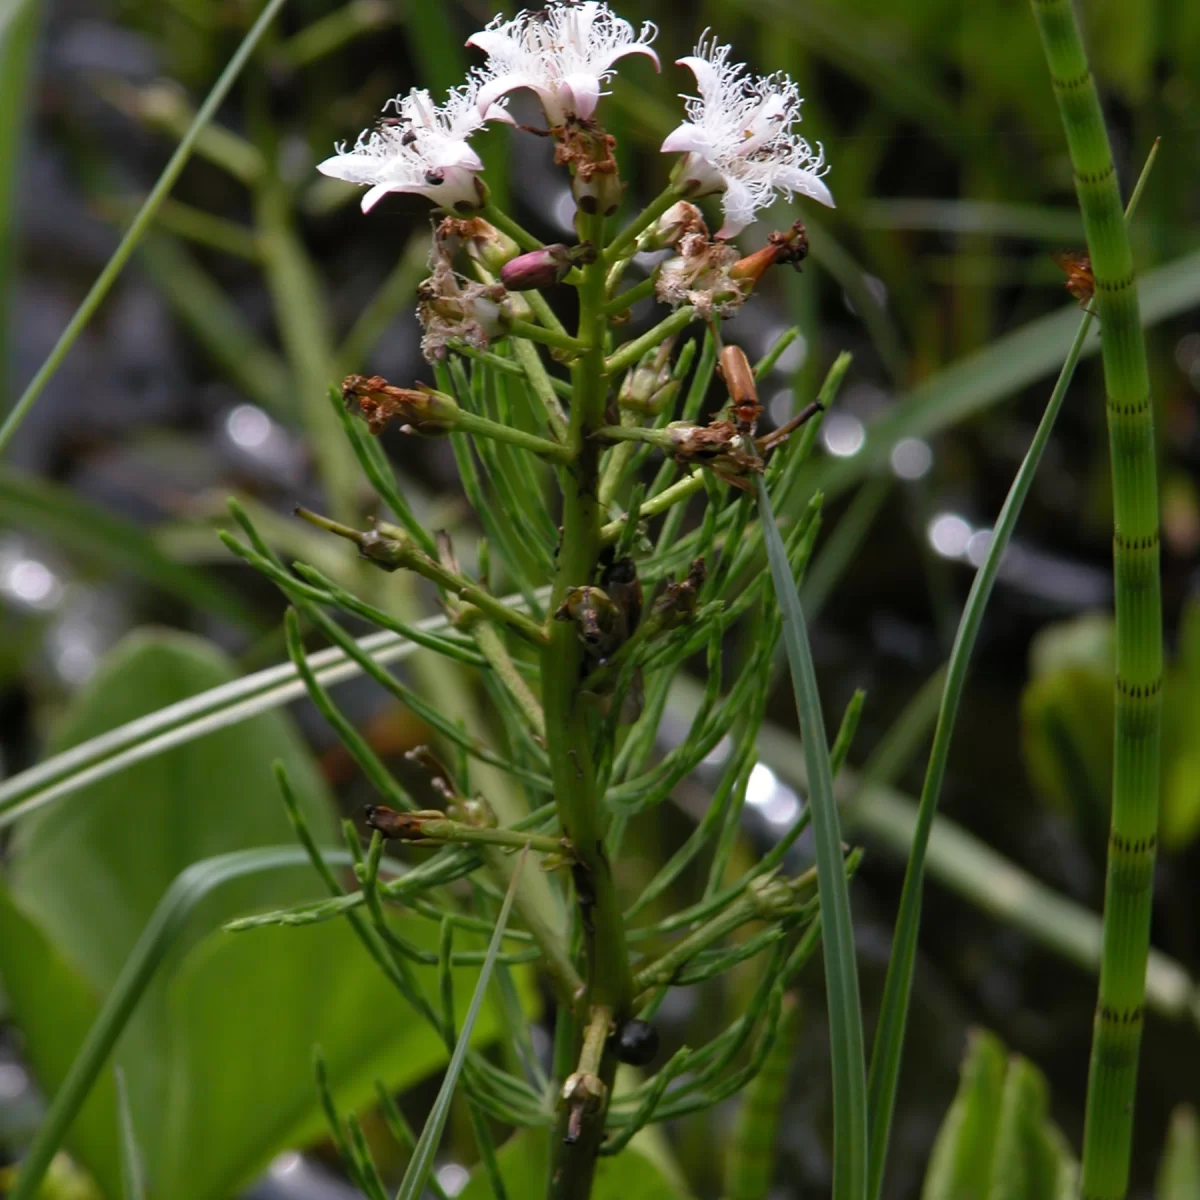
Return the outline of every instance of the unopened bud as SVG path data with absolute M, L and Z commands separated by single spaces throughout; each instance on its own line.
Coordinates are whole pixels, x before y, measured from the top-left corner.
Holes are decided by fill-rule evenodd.
M 499 274 L 504 265 L 521 253 L 516 241 L 479 216 L 467 219 L 447 218 L 438 226 L 435 236 L 439 243 L 448 244 L 448 250 L 452 253 L 454 239 L 459 242 L 469 258 L 483 266 L 492 275 Z
M 519 291 L 549 287 L 561 281 L 571 269 L 572 264 L 568 247 L 563 244 L 553 244 L 538 250 L 519 255 L 503 265 L 500 275 L 501 281 L 510 291 Z
M 406 536 L 400 537 L 390 536 L 377 528 L 361 534 L 357 541 L 360 555 L 386 571 L 391 572 L 406 566 L 411 562 L 413 552 L 410 540 Z
M 659 347 L 647 353 L 624 377 L 618 395 L 618 403 L 621 407 L 651 414 L 658 414 L 671 402 L 680 389 L 681 381 L 672 379 L 670 353 L 676 339 L 671 337 Z
M 677 246 L 683 237 L 689 234 L 698 233 L 706 239 L 708 235 L 701 211 L 695 205 L 685 201 L 677 201 L 638 240 L 639 250 L 654 251 Z
M 500 273 L 502 283 L 510 292 L 544 288 L 560 282 L 574 265 L 595 262 L 596 250 L 591 243 L 586 242 L 571 247 L 561 244 L 552 244 L 518 256 L 505 264 Z
M 579 210 L 587 215 L 611 216 L 619 208 L 624 186 L 615 171 L 597 170 L 586 176 L 581 172 L 576 173 L 572 179 L 572 191 Z
M 768 268 L 775 265 L 792 264 L 798 271 L 801 264 L 808 254 L 809 246 L 806 230 L 802 222 L 796 221 L 788 232 L 774 232 L 770 234 L 766 245 L 759 250 L 737 261 L 730 269 L 729 274 L 734 280 L 747 281 L 752 286 L 758 281 Z
M 393 419 L 399 417 L 404 423 L 404 431 L 425 436 L 445 435 L 455 428 L 458 418 L 458 406 L 453 397 L 420 384 L 415 390 L 391 386 L 382 376 L 349 375 L 343 382 L 342 397 L 351 410 L 356 403 L 372 434 L 380 434 Z

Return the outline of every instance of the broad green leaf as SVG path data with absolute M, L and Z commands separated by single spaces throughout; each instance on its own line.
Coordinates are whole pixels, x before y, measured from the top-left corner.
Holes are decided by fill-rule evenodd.
M 182 869 L 196 861 L 239 849 L 293 842 L 293 835 L 276 788 L 270 763 L 283 760 L 315 837 L 324 845 L 336 835 L 331 801 L 309 754 L 285 715 L 265 714 L 238 728 L 231 728 L 138 764 L 120 777 L 96 783 L 70 801 L 49 804 L 17 825 L 11 853 L 10 883 L 16 900 L 95 986 L 109 987 L 164 892 Z M 73 705 L 47 753 L 54 754 L 133 719 L 235 678 L 235 668 L 221 652 L 200 638 L 163 630 L 135 631 L 114 648 Z M 206 905 L 196 927 L 203 932 L 248 908 L 273 906 L 312 892 L 308 874 L 298 872 L 248 879 L 230 885 Z
M 948 1110 L 932 1150 L 922 1192 L 922 1200 L 987 1200 L 998 1118 L 1005 1075 L 1005 1050 L 998 1038 L 983 1029 L 972 1032 L 961 1070 L 958 1091 Z
M 244 934 L 213 933 L 193 949 L 170 985 L 168 1004 L 170 1071 L 164 1136 L 166 1145 L 156 1191 L 177 1200 L 222 1200 L 261 1171 L 281 1149 L 313 1140 L 325 1127 L 311 1076 L 312 1046 L 320 1044 L 339 1110 L 347 1112 L 375 1106 L 373 1080 L 380 1079 L 397 1092 L 419 1081 L 447 1061 L 445 1045 L 405 1004 L 366 953 L 348 924 L 340 921 L 295 928 L 267 928 Z M 438 928 L 433 922 L 412 918 L 396 921 L 397 932 L 423 949 L 437 950 Z M 472 993 L 479 968 L 460 968 L 453 971 L 460 1022 Z M 490 1002 L 481 1012 L 473 1041 L 494 1038 L 501 1028 L 497 1010 Z M 535 1012 L 537 1005 L 528 972 L 516 973 L 526 1011 Z M 416 971 L 431 1002 L 436 1005 L 436 972 L 431 968 Z M 482 948 L 482 939 L 455 939 L 458 949 Z
M 686 1200 L 686 1193 L 679 1191 L 652 1161 L 640 1151 L 636 1143 L 614 1158 L 600 1157 L 590 1200 Z M 544 1194 L 548 1168 L 548 1159 L 551 1131 L 544 1129 L 528 1129 L 516 1133 L 500 1150 L 498 1156 L 502 1177 L 510 1197 L 535 1197 Z M 492 1193 L 485 1174 L 477 1169 L 464 1191 L 459 1194 L 460 1200 L 492 1200 Z
M 266 714 L 237 729 L 229 729 L 143 762 L 120 777 L 96 783 L 70 800 L 48 805 L 19 823 L 12 843 L 9 883 L 14 904 L 78 979 L 78 988 L 107 993 L 171 880 L 192 862 L 225 852 L 293 841 L 269 765 L 274 757 L 285 760 L 312 829 L 323 843 L 333 836 L 333 811 L 310 757 L 284 714 Z M 140 716 L 232 679 L 235 673 L 226 658 L 207 643 L 187 635 L 152 631 L 133 634 L 113 650 L 69 713 L 51 754 Z M 126 1031 L 115 1057 L 128 1079 L 133 1120 L 146 1148 L 150 1175 L 163 1148 L 161 1132 L 167 1064 L 164 1048 L 165 993 L 160 981 L 152 986 Z M 43 1086 L 53 1092 L 80 1041 L 85 1021 L 77 1022 L 79 1037 L 46 1026 L 38 1015 L 56 1002 L 52 975 L 35 976 L 12 1004 Z M 249 908 L 290 903 L 313 894 L 311 873 L 301 868 L 234 882 L 203 902 L 192 927 L 194 936 Z M 111 1145 L 93 1139 L 75 1145 L 81 1160 L 115 1193 L 115 1125 Z M 26 968 L 15 942 L 6 938 L 0 945 L 0 971 L 7 975 Z M 179 945 L 163 970 L 167 974 L 186 948 Z
M 52 1094 L 64 1078 L 79 1047 L 100 1006 L 92 988 L 51 944 L 39 928 L 15 904 L 6 887 L 0 885 L 0 977 L 11 1013 L 17 1018 L 24 1043 L 24 1053 L 43 1089 Z M 88 1163 L 95 1177 L 111 1188 L 120 1178 L 115 1089 L 112 1072 L 106 1072 L 74 1123 L 69 1142 L 79 1160 Z
M 249 629 L 259 629 L 262 625 L 242 599 L 213 576 L 167 557 L 144 530 L 127 520 L 87 502 L 59 485 L 6 466 L 0 469 L 0 516 L 5 524 L 32 531 L 53 541 L 69 556 L 103 572 L 126 571 L 165 593 Z
M 1181 1104 L 1173 1111 L 1166 1141 L 1156 1180 L 1155 1200 L 1191 1200 L 1200 1195 L 1200 1122 L 1193 1107 Z

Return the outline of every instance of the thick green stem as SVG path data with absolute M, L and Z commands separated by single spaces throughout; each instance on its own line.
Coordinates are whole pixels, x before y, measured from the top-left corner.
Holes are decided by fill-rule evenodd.
M 605 821 L 593 758 L 588 706 L 579 686 L 586 661 L 573 621 L 552 621 L 549 644 L 542 653 L 542 685 L 547 747 L 562 832 L 575 848 L 574 881 L 587 959 L 581 1014 L 605 1008 L 619 1021 L 631 1015 L 632 981 L 622 917 L 604 841 Z M 568 441 L 574 459 L 559 472 L 563 496 L 562 531 L 550 607 L 557 610 L 570 588 L 593 584 L 601 547 L 601 510 L 598 499 L 600 445 L 588 435 L 603 423 L 609 383 L 604 361 L 604 265 L 600 260 L 585 267 L 579 292 L 580 314 L 578 339 L 587 349 L 572 367 L 573 393 Z M 602 1101 L 599 1119 L 586 1121 L 580 1136 L 571 1143 L 556 1139 L 549 1194 L 555 1200 L 588 1196 L 604 1122 Z M 602 219 L 580 215 L 582 239 L 601 245 Z M 611 1090 L 612 1056 L 605 1053 L 597 1075 Z
M 1087 1095 L 1081 1189 L 1086 1200 L 1121 1200 L 1127 1191 L 1152 904 L 1152 888 L 1157 840 L 1162 663 L 1162 621 L 1159 570 L 1159 533 L 1155 443 L 1149 381 L 1130 246 L 1122 216 L 1119 186 L 1097 92 L 1070 0 L 1032 0 L 1067 140 L 1094 274 L 1106 388 L 1114 515 L 1113 555 L 1116 609 L 1116 715 L 1112 814 L 1105 896 L 1103 953 Z

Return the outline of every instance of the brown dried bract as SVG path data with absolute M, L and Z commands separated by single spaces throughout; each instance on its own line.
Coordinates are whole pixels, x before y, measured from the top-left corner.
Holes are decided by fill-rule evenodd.
M 616 175 L 618 166 L 613 153 L 616 143 L 615 138 L 604 130 L 597 122 L 570 115 L 564 125 L 556 127 L 552 131 L 556 140 L 554 159 L 556 165 L 568 165 L 584 182 L 591 182 L 596 174 Z
M 393 840 L 420 841 L 424 839 L 423 826 L 430 819 L 443 820 L 444 814 L 436 810 L 422 810 L 414 812 L 400 812 L 385 806 L 368 805 L 365 809 L 366 824 L 372 829 L 380 832 L 385 839 Z
M 674 443 L 673 456 L 681 463 L 697 463 L 710 467 L 727 482 L 744 490 L 750 490 L 742 476 L 763 472 L 763 463 L 759 457 L 746 451 L 742 445 L 742 435 L 737 425 L 730 420 L 715 420 L 705 427 L 675 422 L 664 427 Z
M 1095 293 L 1095 280 L 1090 256 L 1075 251 L 1057 250 L 1050 255 L 1066 276 L 1065 289 L 1086 308 Z
M 695 610 L 701 588 L 706 578 L 707 568 L 703 558 L 697 558 L 690 564 L 687 576 L 680 582 L 668 581 L 663 592 L 654 603 L 653 609 L 654 615 L 683 617 L 691 614 Z
M 343 401 L 351 411 L 357 406 L 371 433 L 378 436 L 395 417 L 404 420 L 406 431 L 428 436 L 438 436 L 449 432 L 454 426 L 454 416 L 457 406 L 452 399 L 424 386 L 413 389 L 395 387 L 380 376 L 367 377 L 355 374 L 346 377 L 342 386 Z
M 635 562 L 631 557 L 625 556 L 610 563 L 604 570 L 601 577 L 601 585 L 622 616 L 628 637 L 635 631 L 640 621 L 643 602 L 643 593 Z

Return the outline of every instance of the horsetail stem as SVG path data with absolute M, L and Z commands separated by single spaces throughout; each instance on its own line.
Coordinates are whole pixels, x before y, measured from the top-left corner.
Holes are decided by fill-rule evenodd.
M 1122 219 L 1119 186 L 1097 94 L 1070 0 L 1031 0 L 1069 147 L 1095 281 L 1095 297 L 1101 325 L 1112 477 L 1114 521 L 1113 553 L 1116 620 L 1115 742 L 1112 812 L 1105 894 L 1102 961 L 1087 1093 L 1081 1188 L 1084 1200 L 1122 1200 L 1127 1189 L 1152 902 L 1152 886 L 1157 839 L 1162 658 L 1158 512 L 1153 421 L 1146 361 L 1130 247 Z

